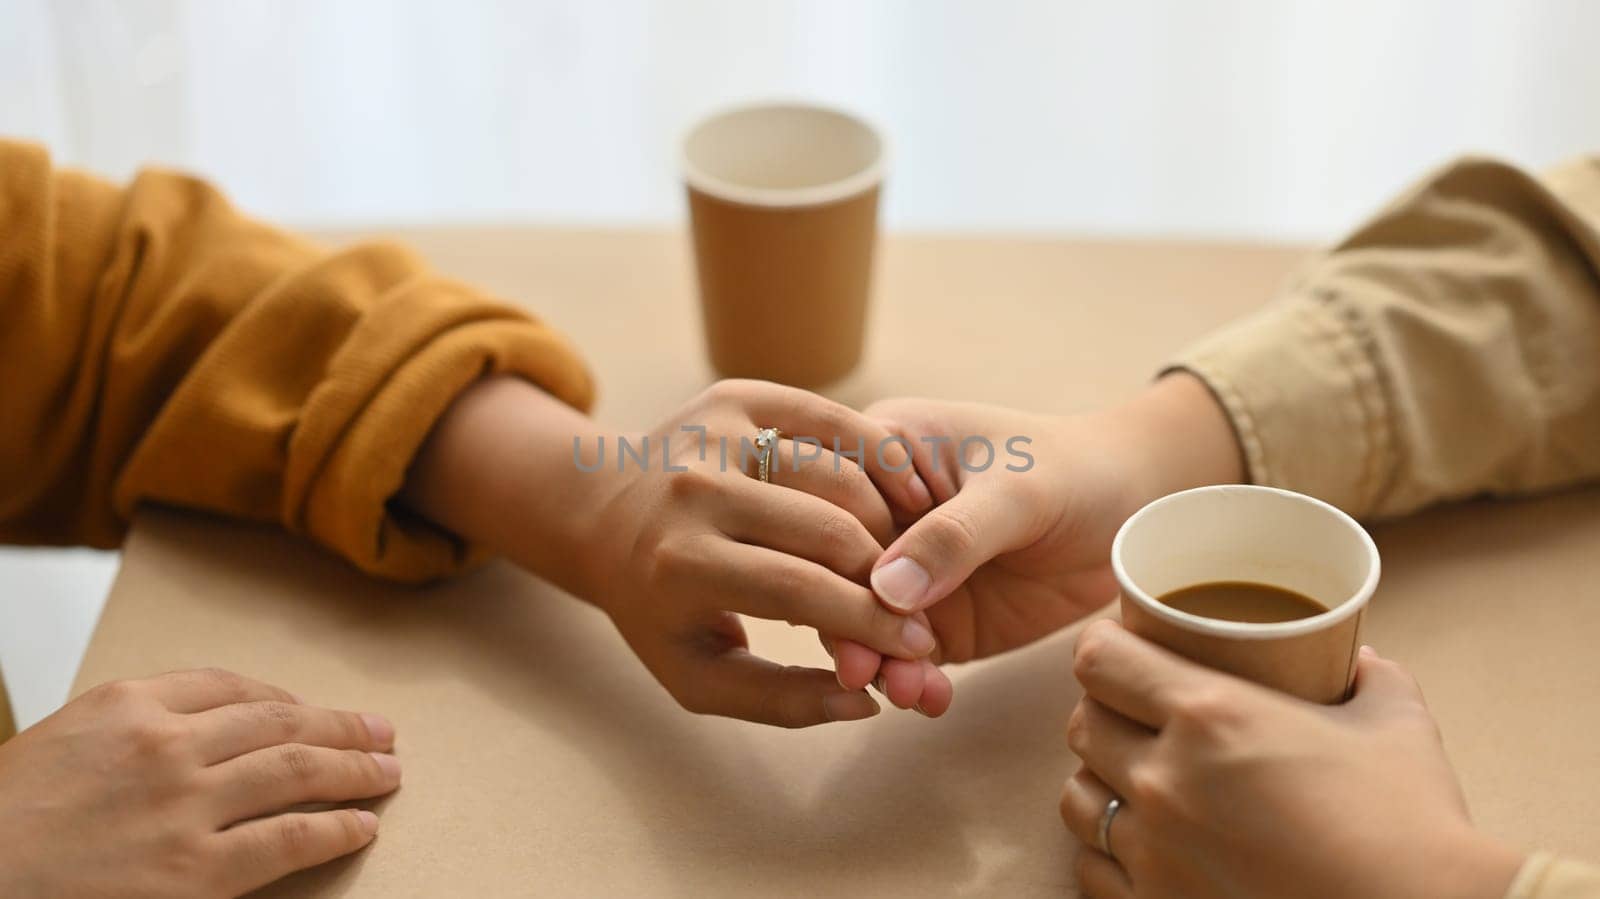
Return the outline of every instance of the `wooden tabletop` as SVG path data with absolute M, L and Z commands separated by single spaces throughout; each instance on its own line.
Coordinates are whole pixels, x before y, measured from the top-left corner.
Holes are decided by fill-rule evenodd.
M 955 668 L 956 706 L 938 722 L 890 709 L 872 721 L 789 732 L 682 713 L 630 655 L 603 615 L 524 573 L 499 563 L 440 587 L 417 591 L 374 582 L 314 548 L 267 530 L 167 511 L 142 512 L 75 688 L 182 667 L 220 665 L 280 684 L 319 703 L 385 712 L 396 721 L 406 785 L 379 804 L 382 832 L 370 850 L 278 884 L 270 894 L 305 896 L 828 894 L 846 886 L 879 894 L 1075 895 L 1069 871 L 1074 845 L 1055 812 L 1059 783 L 1075 767 L 1061 733 L 1079 691 L 1070 674 L 1071 629 L 1010 655 Z M 1524 502 L 1464 504 L 1375 528 L 1386 575 L 1370 612 L 1366 639 L 1419 674 L 1480 824 L 1517 842 L 1582 854 L 1600 846 L 1600 651 L 1600 610 L 1590 557 L 1600 544 L 1600 493 L 1582 492 Z M 883 242 L 866 364 L 827 393 L 853 405 L 904 393 L 1068 412 L 1115 401 L 1138 389 L 1180 346 L 1266 301 L 1304 252 L 1288 247 L 892 236 Z M 616 426 L 653 424 L 713 380 L 702 350 L 687 243 L 680 233 L 455 228 L 401 234 L 447 272 L 521 302 L 570 334 L 588 355 L 602 387 L 598 418 Z M 791 662 L 826 662 L 808 632 L 761 622 L 751 629 L 755 648 Z

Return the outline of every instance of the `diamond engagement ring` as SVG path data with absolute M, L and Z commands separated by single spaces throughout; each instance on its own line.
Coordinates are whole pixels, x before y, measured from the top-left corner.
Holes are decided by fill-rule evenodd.
M 771 465 L 780 433 L 779 428 L 761 428 L 757 433 L 755 440 L 755 446 L 759 453 L 758 460 L 758 479 L 764 483 L 769 483 Z

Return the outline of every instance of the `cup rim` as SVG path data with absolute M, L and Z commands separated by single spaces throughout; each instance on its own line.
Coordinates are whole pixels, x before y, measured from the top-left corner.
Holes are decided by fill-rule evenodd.
M 1324 630 L 1356 614 L 1367 605 L 1379 582 L 1381 562 L 1377 547 L 1370 534 L 1351 516 L 1329 503 L 1301 493 L 1267 486 L 1231 484 L 1202 486 L 1171 493 L 1148 503 L 1123 522 L 1114 538 L 1111 550 L 1111 565 L 1122 594 L 1149 613 L 1184 629 L 1209 635 L 1237 639 L 1279 639 L 1304 635 Z M 1161 603 L 1136 584 L 1125 569 L 1122 559 L 1122 547 L 1125 536 L 1143 517 L 1162 506 L 1194 494 L 1232 492 L 1274 494 L 1282 498 L 1316 507 L 1335 517 L 1356 533 L 1368 556 L 1370 564 L 1365 580 L 1350 597 L 1323 613 L 1286 622 L 1258 623 L 1228 621 L 1192 614 Z
M 862 117 L 846 110 L 822 104 L 795 100 L 771 100 L 746 103 L 722 108 L 699 119 L 683 132 L 678 142 L 680 174 L 688 186 L 702 193 L 731 202 L 764 207 L 797 207 L 820 206 L 849 198 L 881 183 L 887 170 L 888 142 L 883 132 Z M 877 143 L 877 152 L 868 165 L 839 179 L 820 184 L 791 188 L 767 188 L 742 185 L 714 176 L 695 165 L 688 152 L 689 145 L 694 136 L 707 126 L 741 115 L 775 110 L 794 110 L 838 116 L 871 135 Z

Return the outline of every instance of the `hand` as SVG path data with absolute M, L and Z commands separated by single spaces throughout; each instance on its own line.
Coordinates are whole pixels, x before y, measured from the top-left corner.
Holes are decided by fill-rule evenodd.
M 1095 899 L 1270 899 L 1290 895 L 1307 899 L 1407 899 L 1414 897 L 1501 899 L 1523 860 L 1474 829 L 1436 728 L 1414 680 L 1399 666 L 1362 649 L 1353 699 L 1341 706 L 1314 705 L 1193 664 L 1104 620 L 1088 627 L 1078 641 L 1074 668 L 1086 694 L 1069 721 L 1068 744 L 1084 763 L 1064 789 L 1060 811 L 1070 830 L 1086 843 L 1078 862 L 1079 881 Z M 1096 850 L 1098 822 L 1113 792 L 1125 801 L 1110 827 L 1111 857 Z
M 1236 482 L 1243 477 L 1241 455 L 1229 421 L 1203 384 L 1186 373 L 1165 376 L 1128 404 L 1093 414 L 1061 418 L 980 405 L 899 399 L 877 404 L 865 411 L 913 443 L 915 464 L 939 505 L 902 534 L 874 564 L 870 582 L 884 604 L 908 614 L 925 610 L 939 641 L 939 662 L 964 661 L 1016 648 L 1069 624 L 1106 604 L 1116 594 L 1108 560 L 1111 541 L 1123 521 L 1145 503 L 1176 490 L 1208 483 Z M 901 678 L 898 664 L 849 641 L 838 641 L 834 648 L 841 684 L 854 687 L 878 677 L 891 683 Z M 923 682 L 948 690 L 943 678 Z
M 284 811 L 305 802 L 340 802 L 389 794 L 400 784 L 399 765 L 391 754 L 394 728 L 383 718 L 306 706 L 282 690 L 222 671 L 189 671 L 98 686 L 0 747 L 0 896 L 212 897 L 241 895 L 291 873 L 356 851 L 373 840 L 378 821 L 370 811 L 348 809 L 308 812 Z
M 635 653 L 685 709 L 792 727 L 869 717 L 879 709 L 859 684 L 848 689 L 826 670 L 783 667 L 750 653 L 737 613 L 807 625 L 920 667 L 936 643 L 925 618 L 883 609 L 866 586 L 868 572 L 892 534 L 894 516 L 919 515 L 933 503 L 906 452 L 881 425 L 845 407 L 804 391 L 758 381 L 725 381 L 713 386 L 648 434 L 628 436 L 635 451 L 643 447 L 649 463 L 618 462 L 616 438 L 525 382 L 493 378 L 459 398 L 420 454 L 405 495 L 416 509 L 459 532 L 494 547 L 606 611 Z M 740 451 L 763 426 L 819 441 L 821 447 L 781 440 L 768 484 L 753 478 L 754 457 Z M 579 470 L 573 455 L 577 438 L 584 466 L 594 466 L 602 438 L 610 451 L 598 471 Z M 831 450 L 836 440 L 843 451 L 867 449 L 859 463 Z

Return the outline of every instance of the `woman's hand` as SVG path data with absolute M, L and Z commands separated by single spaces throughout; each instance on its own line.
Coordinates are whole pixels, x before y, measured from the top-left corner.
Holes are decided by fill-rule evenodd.
M 1065 786 L 1060 813 L 1084 845 L 1078 865 L 1080 883 L 1096 899 L 1275 899 L 1413 899 L 1501 899 L 1523 859 L 1474 829 L 1434 724 L 1415 681 L 1401 667 L 1362 649 L 1353 699 L 1342 706 L 1317 706 L 1193 664 L 1131 634 L 1112 621 L 1087 627 L 1078 642 L 1074 669 L 1086 693 L 1068 724 L 1068 743 L 1084 764 Z M 1111 822 L 1109 856 L 1097 850 L 1100 819 L 1113 794 L 1125 802 Z
M 458 399 L 420 454 L 405 495 L 415 508 L 449 528 L 488 544 L 606 611 L 638 657 L 685 709 L 791 727 L 870 717 L 879 708 L 859 685 L 843 687 L 830 671 L 782 666 L 751 654 L 736 613 L 791 622 L 856 642 L 922 671 L 936 643 L 925 616 L 896 614 L 880 605 L 866 585 L 868 573 L 892 534 L 894 518 L 924 513 L 933 503 L 904 446 L 881 425 L 854 411 L 805 391 L 757 381 L 725 381 L 713 386 L 648 434 L 628 434 L 629 446 L 647 460 L 618 458 L 616 438 L 525 382 L 502 378 L 482 382 Z M 769 483 L 757 481 L 751 442 L 767 426 L 815 442 L 779 441 Z
M 878 403 L 865 411 L 913 443 L 915 464 L 939 505 L 903 532 L 874 564 L 870 582 L 885 605 L 907 614 L 925 611 L 939 639 L 939 662 L 964 661 L 1016 648 L 1069 624 L 1111 601 L 1116 591 L 1109 564 L 1110 542 L 1125 519 L 1148 501 L 1186 487 L 1238 481 L 1243 475 L 1240 453 L 1230 423 L 1205 386 L 1187 373 L 1165 376 L 1130 403 L 1094 414 L 1061 418 L 980 405 L 909 399 Z M 901 678 L 900 665 L 849 641 L 835 641 L 834 652 L 842 684 L 855 687 L 879 677 L 891 682 Z
M 244 894 L 293 872 L 354 852 L 373 840 L 378 818 L 366 810 L 285 811 L 304 803 L 342 802 L 388 794 L 400 784 L 399 764 L 390 753 L 395 731 L 384 718 L 306 706 L 284 691 L 222 671 L 189 671 L 99 686 L 0 746 L 0 896 L 220 897 Z

